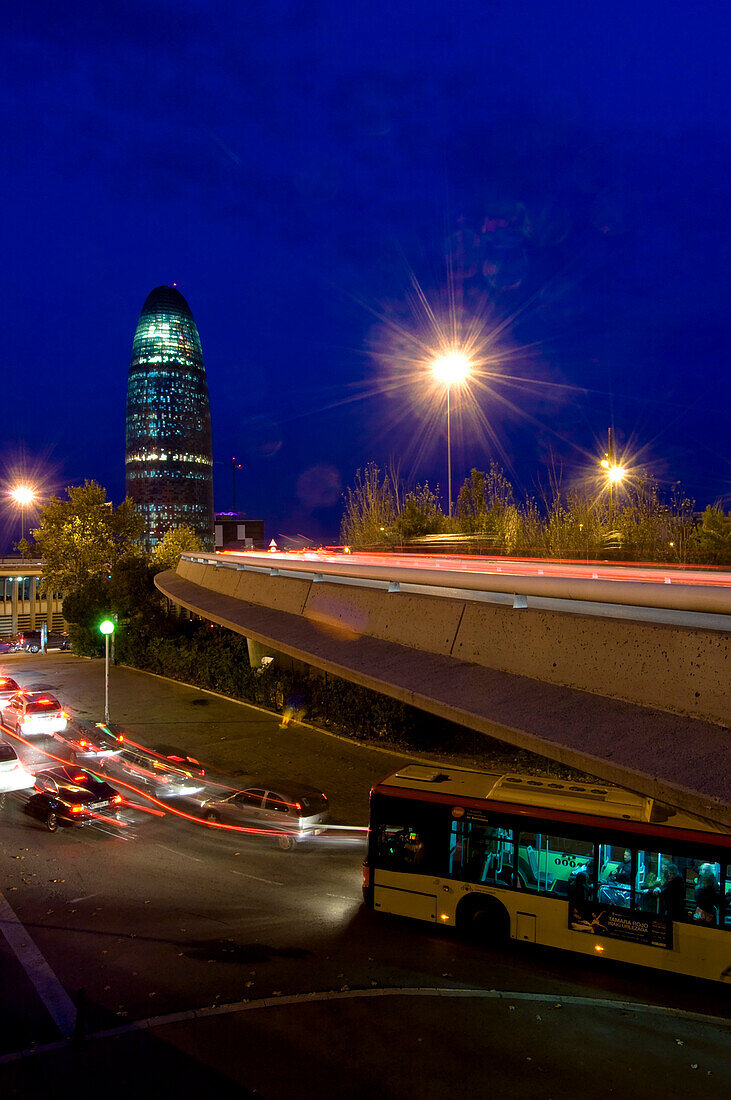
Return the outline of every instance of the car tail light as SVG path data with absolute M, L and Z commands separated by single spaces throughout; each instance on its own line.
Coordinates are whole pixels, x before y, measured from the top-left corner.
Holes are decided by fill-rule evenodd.
M 77 814 L 82 812 L 84 808 L 82 805 L 75 804 L 70 807 L 70 812 L 73 814 Z
M 75 783 L 76 782 L 82 782 L 85 780 L 86 776 L 82 773 L 83 774 L 79 774 L 72 777 Z
M 90 743 L 89 742 L 85 740 L 81 740 L 79 743 L 81 748 L 86 748 L 90 747 Z
M 117 794 L 111 800 L 113 804 L 121 804 L 122 800 L 122 797 L 118 794 Z
M 299 813 L 301 813 L 301 808 L 302 810 L 301 804 L 297 801 L 294 805 L 295 810 Z

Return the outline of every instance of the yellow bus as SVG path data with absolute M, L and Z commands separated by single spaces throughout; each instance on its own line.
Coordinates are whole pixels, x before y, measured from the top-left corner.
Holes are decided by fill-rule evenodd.
M 363 868 L 363 890 L 366 903 L 376 910 L 468 930 L 493 943 L 508 937 L 717 981 L 731 981 L 731 836 L 719 826 L 649 798 L 608 785 L 560 781 L 552 778 L 477 772 L 463 768 L 409 765 L 372 788 L 368 848 Z

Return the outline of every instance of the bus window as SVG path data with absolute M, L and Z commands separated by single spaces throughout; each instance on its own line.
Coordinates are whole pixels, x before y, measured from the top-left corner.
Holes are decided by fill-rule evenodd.
M 648 912 L 657 913 L 675 920 L 685 920 L 700 924 L 719 925 L 721 902 L 720 885 L 720 864 L 701 858 L 664 852 L 640 851 L 638 855 L 636 886 L 638 907 Z
M 591 841 L 536 833 L 521 832 L 519 837 L 518 856 L 518 887 L 568 897 L 570 878 L 583 868 L 587 868 L 587 878 L 593 885 L 595 858 L 594 846 Z
M 378 861 L 382 866 L 394 869 L 418 869 L 425 861 L 426 850 L 422 833 L 414 825 L 404 824 L 381 824 L 378 829 L 377 846 Z
M 631 903 L 632 885 L 633 881 L 632 864 L 633 852 L 622 845 L 599 844 L 598 882 L 598 900 L 609 905 L 629 908 Z
M 478 823 L 465 818 L 452 821 L 450 842 L 449 873 L 454 877 L 471 882 L 510 886 L 513 880 L 513 866 L 514 846 L 512 829 Z
M 731 864 L 727 864 L 725 871 L 725 888 L 724 909 L 723 926 L 727 928 L 731 928 Z
M 718 926 L 720 922 L 721 912 L 720 874 L 721 866 L 708 860 L 702 860 L 698 862 L 691 904 L 692 911 L 692 920 L 696 923 Z

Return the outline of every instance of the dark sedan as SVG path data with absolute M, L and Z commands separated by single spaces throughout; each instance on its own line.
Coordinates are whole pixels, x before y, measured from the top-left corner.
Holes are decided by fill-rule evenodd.
M 84 824 L 98 817 L 116 815 L 123 800 L 112 786 L 91 773 L 77 767 L 70 766 L 51 769 L 36 774 L 35 792 L 25 805 L 25 812 L 43 821 L 49 831 L 55 832 L 59 824 Z

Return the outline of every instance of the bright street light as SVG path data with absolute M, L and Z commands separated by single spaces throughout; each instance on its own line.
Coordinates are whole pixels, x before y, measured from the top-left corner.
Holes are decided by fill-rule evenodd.
M 432 361 L 431 367 L 432 374 L 439 383 L 446 388 L 447 425 L 448 492 L 448 517 L 452 517 L 452 482 L 451 459 L 451 408 L 450 395 L 452 386 L 460 386 L 470 378 L 471 364 L 469 357 L 462 351 L 458 349 L 452 349 Z
M 99 631 L 105 638 L 105 723 L 109 723 L 110 719 L 109 712 L 108 692 L 109 676 L 109 644 L 110 636 L 114 634 L 115 624 L 111 619 L 106 619 L 99 624 Z
M 31 487 L 26 485 L 19 485 L 10 491 L 10 497 L 16 505 L 20 508 L 21 516 L 21 541 L 24 537 L 24 517 L 26 507 L 34 503 L 37 495 L 35 490 Z
M 608 433 L 608 449 L 605 456 L 600 462 L 600 466 L 604 471 L 607 482 L 609 497 L 609 520 L 612 521 L 613 515 L 613 486 L 620 485 L 627 475 L 627 469 L 622 465 L 615 462 L 614 454 L 613 431 L 610 427 Z

